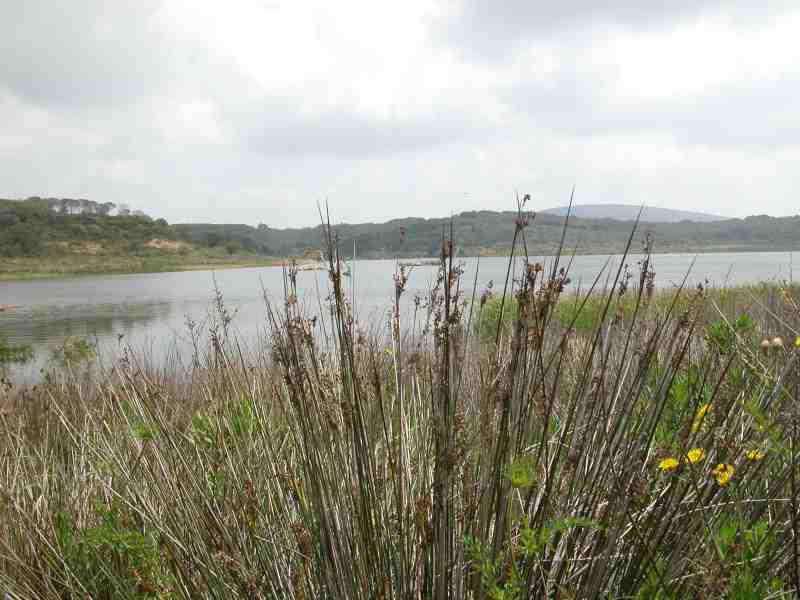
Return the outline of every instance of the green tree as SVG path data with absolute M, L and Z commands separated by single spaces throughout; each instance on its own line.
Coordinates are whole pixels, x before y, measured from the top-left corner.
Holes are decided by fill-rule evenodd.
M 225 247 L 226 251 L 231 255 L 235 254 L 241 250 L 241 245 L 239 241 L 235 240 L 230 240 L 226 242 Z

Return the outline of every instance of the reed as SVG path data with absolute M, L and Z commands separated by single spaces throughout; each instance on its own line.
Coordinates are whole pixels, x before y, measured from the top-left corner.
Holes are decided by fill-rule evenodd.
M 654 292 L 654 273 L 647 253 L 635 272 L 601 272 L 587 291 L 568 297 L 570 257 L 558 255 L 549 269 L 527 260 L 521 277 L 506 281 L 493 317 L 484 312 L 492 299 L 463 278 L 449 233 L 443 232 L 438 275 L 428 294 L 414 302 L 416 326 L 402 330 L 399 309 L 410 273 L 399 266 L 386 327 L 368 332 L 352 315 L 330 226 L 325 241 L 331 292 L 320 315 L 305 314 L 296 298 L 296 270 L 287 267 L 284 303 L 266 303 L 270 334 L 249 350 L 236 338 L 221 294 L 207 345 L 198 343 L 191 361 L 157 371 L 129 352 L 104 377 L 86 377 L 70 367 L 7 403 L 0 418 L 0 589 L 10 598 L 377 598 L 385 599 L 660 598 L 792 598 L 798 595 L 797 505 L 798 307 L 791 289 L 739 290 L 735 295 L 698 288 Z M 521 201 L 516 222 L 515 254 L 526 256 L 528 215 Z

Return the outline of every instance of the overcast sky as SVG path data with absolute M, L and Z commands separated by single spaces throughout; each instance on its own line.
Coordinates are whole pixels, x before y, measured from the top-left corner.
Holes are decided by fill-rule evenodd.
M 564 205 L 574 183 L 577 203 L 641 203 L 734 216 L 800 214 L 800 3 L 741 0 L 618 1 L 612 13 L 595 0 L 405 0 L 401 1 L 209 0 L 0 0 L 0 197 L 52 196 L 123 202 L 170 221 L 261 222 L 277 227 L 316 224 L 316 202 L 328 198 L 337 221 L 378 221 L 407 216 L 440 217 L 464 210 L 512 208 L 515 191 L 532 194 L 534 209 Z

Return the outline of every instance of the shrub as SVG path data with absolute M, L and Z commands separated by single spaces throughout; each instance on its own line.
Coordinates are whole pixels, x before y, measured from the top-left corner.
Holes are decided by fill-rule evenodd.
M 171 584 L 171 575 L 163 569 L 159 548 L 158 535 L 153 531 L 143 531 L 115 501 L 109 508 L 99 502 L 94 509 L 96 524 L 78 526 L 71 514 L 65 511 L 55 514 L 54 529 L 57 547 L 72 577 L 81 582 L 90 598 L 156 598 L 163 587 Z
M 88 361 L 95 356 L 95 346 L 85 338 L 79 337 L 68 337 L 62 342 L 60 346 L 52 351 L 51 356 L 53 361 L 63 366 L 75 366 Z
M 238 241 L 234 240 L 230 240 L 225 243 L 225 248 L 228 254 L 231 255 L 235 254 L 241 251 L 241 245 Z
M 32 347 L 26 344 L 10 344 L 7 339 L 0 335 L 0 368 L 11 363 L 24 363 L 32 359 L 34 355 Z
M 507 295 L 504 302 L 501 296 L 489 295 L 478 309 L 477 317 L 474 324 L 475 332 L 479 338 L 484 341 L 494 341 L 499 326 L 501 334 L 506 335 L 510 332 L 512 323 L 514 322 L 517 316 L 518 304 L 516 299 L 512 295 Z M 501 307 L 502 309 L 502 323 L 501 320 Z
M 14 598 L 132 597 L 405 598 L 447 598 L 452 600 L 561 598 L 648 599 L 793 597 L 797 588 L 797 437 L 794 369 L 800 348 L 778 347 L 767 360 L 747 344 L 717 344 L 708 332 L 708 299 L 702 290 L 690 295 L 685 310 L 668 312 L 655 301 L 644 311 L 617 318 L 620 308 L 592 313 L 592 327 L 604 336 L 565 328 L 558 319 L 547 321 L 567 274 L 520 281 L 507 324 L 496 299 L 485 301 L 476 326 L 481 339 L 509 328 L 491 348 L 464 333 L 466 303 L 458 271 L 443 266 L 427 299 L 421 328 L 365 332 L 353 317 L 339 271 L 331 271 L 325 333 L 317 331 L 321 319 L 303 312 L 293 271 L 288 271 L 285 301 L 266 306 L 270 337 L 251 354 L 237 340 L 219 291 L 206 339 L 193 323 L 189 326 L 194 352 L 188 369 L 151 369 L 129 351 L 100 379 L 59 370 L 15 407 L 16 418 L 0 417 L 0 521 L 5 527 L 0 548 L 0 585 Z M 789 331 L 800 328 L 800 309 L 787 298 L 781 320 Z M 327 252 L 338 262 L 329 229 Z

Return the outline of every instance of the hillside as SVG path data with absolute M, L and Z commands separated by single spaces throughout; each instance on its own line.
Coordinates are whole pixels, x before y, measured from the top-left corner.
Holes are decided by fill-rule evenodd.
M 625 221 L 632 221 L 636 219 L 640 209 L 640 206 L 619 204 L 597 204 L 595 205 L 576 205 L 572 207 L 571 215 L 579 218 L 596 219 L 609 219 Z M 713 222 L 725 220 L 725 217 L 704 213 L 648 206 L 645 206 L 642 212 L 641 221 L 656 223 L 677 223 L 682 221 L 703 222 Z M 540 211 L 544 214 L 550 214 L 558 216 L 565 216 L 570 207 L 563 206 Z
M 70 252 L 84 248 L 88 253 L 115 252 L 133 252 L 146 249 L 151 240 L 179 240 L 177 232 L 162 219 L 154 220 L 142 215 L 110 216 L 96 213 L 64 214 L 49 207 L 46 202 L 0 200 L 0 256 L 41 256 L 53 252 Z
M 661 252 L 689 252 L 783 250 L 800 248 L 800 216 L 777 218 L 765 216 L 754 216 L 743 219 L 730 219 L 712 222 L 642 223 L 635 238 L 637 248 L 647 232 L 651 233 L 655 241 L 655 250 Z M 352 255 L 354 244 L 359 258 L 413 257 L 437 255 L 443 232 L 450 227 L 450 218 L 427 219 L 407 218 L 380 223 L 342 224 L 334 227 L 342 252 L 347 256 Z M 207 243 L 209 239 L 233 239 L 241 243 L 269 248 L 276 256 L 299 256 L 321 246 L 322 228 L 275 229 L 262 225 L 256 228 L 245 225 L 182 224 L 175 226 L 182 236 L 197 243 Z M 471 211 L 453 217 L 453 235 L 461 255 L 488 255 L 508 253 L 513 235 L 515 212 Z M 631 231 L 632 223 L 613 219 L 576 218 L 571 218 L 566 240 L 569 247 L 576 247 L 580 253 L 613 253 L 621 251 Z M 545 254 L 556 250 L 562 232 L 564 218 L 550 214 L 538 214 L 525 230 L 528 249 L 532 254 Z
M 283 257 L 317 256 L 324 236 L 321 226 L 278 230 L 267 225 L 187 224 L 170 225 L 166 221 L 133 214 L 111 215 L 91 211 L 73 214 L 52 208 L 59 205 L 46 200 L 0 201 L 0 277 L 97 272 L 131 272 L 274 264 Z M 640 248 L 646 235 L 653 236 L 655 252 L 688 252 L 800 250 L 800 216 L 778 218 L 763 216 L 752 217 L 706 222 L 687 221 L 656 223 L 641 223 L 634 239 L 634 250 Z M 444 232 L 451 228 L 450 218 L 404 218 L 381 223 L 341 224 L 333 226 L 341 251 L 347 257 L 370 258 L 437 256 Z M 459 256 L 508 254 L 517 215 L 510 211 L 469 211 L 454 216 L 451 224 Z M 632 222 L 608 218 L 600 219 L 572 217 L 566 236 L 567 247 L 583 254 L 608 254 L 621 252 L 630 234 Z M 525 244 L 530 255 L 551 254 L 558 246 L 565 218 L 551 213 L 537 214 L 525 230 Z
M 103 272 L 129 272 L 175 270 L 208 266 L 224 266 L 254 264 L 264 264 L 264 260 L 238 242 L 227 238 L 193 242 L 185 238 L 182 233 L 162 219 L 152 219 L 142 214 L 123 213 L 112 217 L 108 211 L 89 210 L 79 213 L 61 210 L 67 203 L 55 205 L 50 198 L 21 201 L 0 199 L 0 278 Z M 86 200 L 83 207 L 93 208 Z

